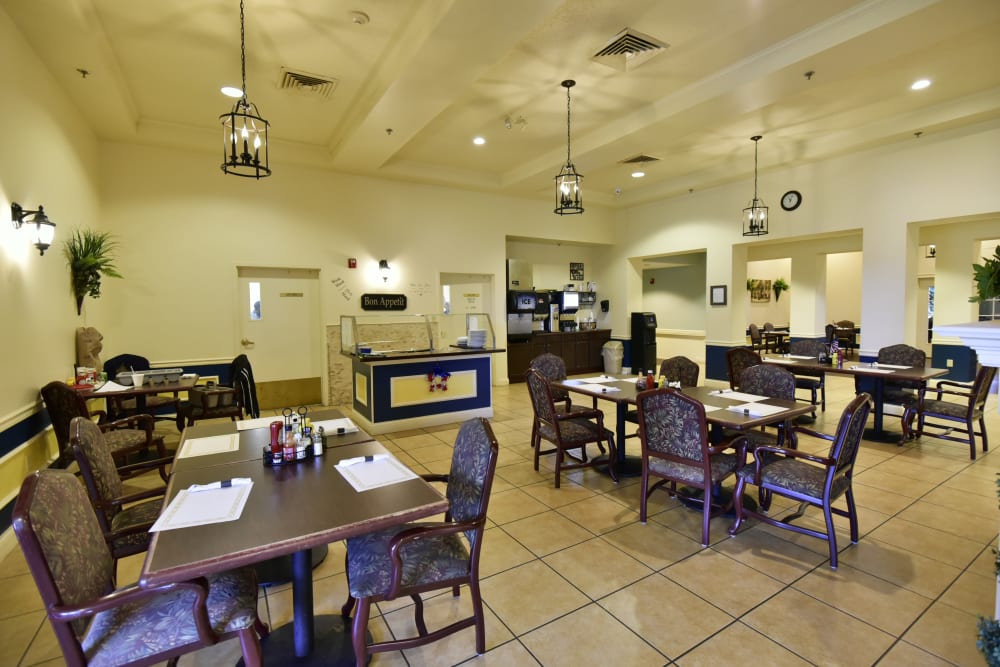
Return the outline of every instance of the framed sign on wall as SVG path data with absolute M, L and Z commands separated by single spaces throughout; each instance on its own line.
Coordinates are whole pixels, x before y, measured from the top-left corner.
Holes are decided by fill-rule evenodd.
M 727 305 L 727 285 L 714 285 L 710 287 L 710 305 Z

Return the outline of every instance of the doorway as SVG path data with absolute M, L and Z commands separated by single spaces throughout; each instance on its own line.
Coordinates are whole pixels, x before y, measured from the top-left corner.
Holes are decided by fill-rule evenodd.
M 240 350 L 249 357 L 253 370 L 261 408 L 322 404 L 322 328 L 320 324 L 319 285 L 319 270 L 265 267 L 237 267 L 239 285 L 237 311 L 239 315 Z

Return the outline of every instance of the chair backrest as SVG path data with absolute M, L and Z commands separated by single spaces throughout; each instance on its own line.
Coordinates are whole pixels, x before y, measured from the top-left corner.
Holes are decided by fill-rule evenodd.
M 129 371 L 145 371 L 150 370 L 150 363 L 147 358 L 138 355 L 128 354 L 121 354 L 107 360 L 104 364 L 103 370 L 107 373 L 109 379 L 115 379 L 118 373 Z
M 743 372 L 746 368 L 763 363 L 759 354 L 752 350 L 745 348 L 733 348 L 727 351 L 726 357 L 728 374 L 731 388 L 736 389 L 741 378 Z
M 970 392 L 970 409 L 974 412 L 982 412 L 985 408 L 985 404 L 988 398 L 991 386 L 997 373 L 997 368 L 992 366 L 980 366 Z
M 789 400 L 795 400 L 795 376 L 787 370 L 778 366 L 767 364 L 761 364 L 743 369 L 738 389 L 742 392 Z
M 53 618 L 51 611 L 61 605 L 73 605 L 97 598 L 112 591 L 114 586 L 114 567 L 112 557 L 95 514 L 80 483 L 72 473 L 62 470 L 44 469 L 31 474 L 24 480 L 13 511 L 13 528 L 45 607 L 50 610 L 50 620 L 67 661 L 73 655 L 79 656 L 78 664 L 86 663 L 76 637 L 84 630 L 85 622 L 77 623 L 76 633 L 70 623 Z
M 871 409 L 872 399 L 869 394 L 862 392 L 856 396 L 845 408 L 841 416 L 830 451 L 829 457 L 837 462 L 834 468 L 835 474 L 840 474 L 850 471 L 853 467 L 863 437 L 865 425 Z
M 236 392 L 236 400 L 248 417 L 260 418 L 260 411 L 252 369 L 248 358 L 244 353 L 234 359 L 230 367 L 230 380 Z
M 749 326 L 749 333 L 752 344 L 759 344 L 762 340 L 762 336 L 760 330 L 756 324 L 752 323 Z
M 826 324 L 825 329 L 826 345 L 829 346 L 834 342 L 836 335 L 836 326 L 833 324 Z
M 843 329 L 849 329 L 852 334 L 855 328 L 855 322 L 848 320 L 841 320 L 835 322 L 836 327 Z
M 668 382 L 680 382 L 682 387 L 697 387 L 700 370 L 698 364 L 686 357 L 678 354 L 663 361 L 660 368 L 660 375 L 665 377 Z
M 654 453 L 669 460 L 690 465 L 702 465 L 708 461 L 709 440 L 703 404 L 670 387 L 641 392 L 637 397 L 637 410 L 643 456 Z
M 549 382 L 565 380 L 567 376 L 565 363 L 562 358 L 554 354 L 548 352 L 537 356 L 529 362 L 529 368 L 533 368 L 539 371 Z M 550 391 L 554 402 L 565 401 L 568 397 L 568 392 L 560 388 L 550 387 Z
M 526 381 L 536 418 L 557 428 L 554 403 L 548 380 L 537 368 L 529 368 L 526 373 Z
M 773 323 L 769 322 L 765 322 L 763 325 L 763 330 L 767 332 L 773 331 L 774 329 Z
M 79 417 L 72 419 L 70 430 L 70 443 L 76 460 L 92 503 L 98 510 L 98 517 L 102 530 L 109 532 L 112 520 L 119 510 L 117 506 L 112 505 L 108 502 L 123 495 L 123 485 L 110 450 L 105 442 L 103 433 L 100 428 L 90 420 Z
M 921 367 L 925 366 L 926 360 L 926 353 L 921 349 L 904 344 L 895 344 L 880 349 L 877 356 L 877 362 L 883 363 L 916 367 Z
M 477 546 L 485 524 L 489 500 L 498 456 L 498 443 L 487 420 L 482 418 L 476 418 L 467 421 L 461 425 L 455 441 L 446 494 L 449 501 L 449 511 L 452 518 L 457 521 L 479 522 L 480 526 L 475 531 L 467 531 L 466 535 L 472 545 Z
M 71 420 L 75 417 L 91 418 L 85 399 L 68 385 L 60 381 L 54 381 L 45 385 L 41 390 L 41 394 L 51 421 L 61 454 L 69 453 L 69 437 Z
M 829 347 L 821 341 L 812 339 L 805 339 L 803 340 L 797 340 L 792 342 L 789 347 L 789 353 L 794 355 L 807 356 L 815 359 L 821 354 L 829 354 Z

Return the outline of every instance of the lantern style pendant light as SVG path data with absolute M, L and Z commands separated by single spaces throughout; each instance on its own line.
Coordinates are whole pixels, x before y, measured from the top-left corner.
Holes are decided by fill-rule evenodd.
M 570 143 L 570 88 L 575 85 L 575 80 L 565 80 L 561 84 L 567 90 L 567 158 L 566 163 L 555 178 L 556 184 L 556 207 L 553 212 L 561 215 L 580 214 L 584 212 L 582 204 L 582 185 L 583 176 L 577 173 L 571 160 Z
M 743 209 L 743 236 L 760 236 L 768 234 L 768 208 L 762 199 L 758 197 L 757 186 L 757 144 L 762 137 L 761 135 L 756 135 L 750 138 L 754 142 L 755 148 L 754 189 L 754 194 L 753 198 L 747 207 Z
M 242 96 L 235 104 L 231 111 L 220 116 L 224 131 L 224 161 L 221 166 L 224 173 L 260 179 L 271 175 L 268 156 L 268 121 L 261 117 L 255 105 L 248 101 L 246 90 L 246 62 L 244 16 L 244 1 L 240 1 Z

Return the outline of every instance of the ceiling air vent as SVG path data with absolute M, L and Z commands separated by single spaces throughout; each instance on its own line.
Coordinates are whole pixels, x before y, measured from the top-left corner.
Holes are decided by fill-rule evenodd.
M 303 93 L 321 100 L 326 100 L 330 99 L 338 83 L 336 79 L 302 71 L 296 71 L 283 68 L 279 86 L 280 89 Z
M 619 164 L 641 164 L 659 161 L 661 160 L 659 158 L 645 154 L 639 154 L 620 161 Z
M 636 68 L 667 49 L 669 45 L 664 42 L 645 34 L 629 28 L 625 28 L 607 43 L 607 45 L 592 56 L 592 60 L 621 71 L 629 71 Z

